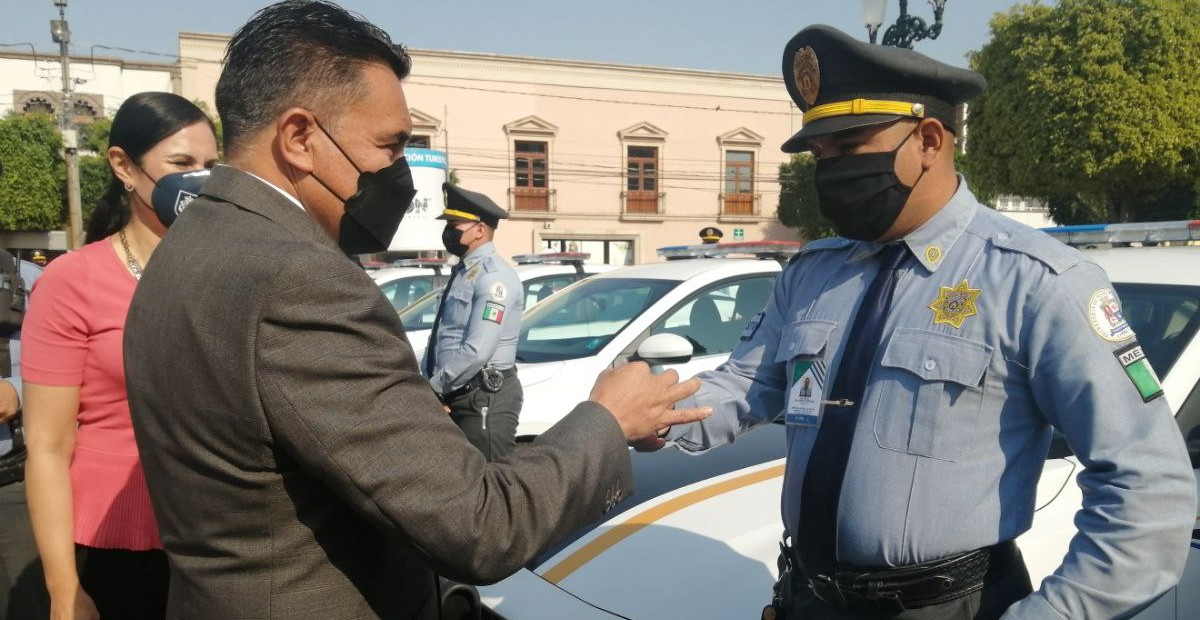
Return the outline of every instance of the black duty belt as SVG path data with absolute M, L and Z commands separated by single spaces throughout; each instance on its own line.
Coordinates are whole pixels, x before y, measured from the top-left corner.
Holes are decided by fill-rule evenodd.
M 980 591 L 985 583 L 998 576 L 1020 557 L 1015 542 L 1007 542 L 915 566 L 878 569 L 858 569 L 847 567 L 836 569 L 833 575 L 817 575 L 809 579 L 809 586 L 816 597 L 827 604 L 838 608 L 896 614 L 908 609 L 915 609 L 946 602 Z
M 498 372 L 503 380 L 507 380 L 515 376 L 517 370 L 515 366 L 503 370 L 491 368 L 485 368 L 478 373 L 470 380 L 465 384 L 440 396 L 443 403 L 485 386 L 484 372 Z

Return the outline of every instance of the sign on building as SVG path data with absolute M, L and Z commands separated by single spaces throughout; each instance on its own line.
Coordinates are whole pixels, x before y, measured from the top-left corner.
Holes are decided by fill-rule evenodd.
M 417 193 L 389 246 L 390 251 L 442 250 L 441 232 L 445 222 L 434 219 L 444 211 L 444 197 L 442 187 L 447 178 L 447 157 L 443 151 L 420 148 L 405 148 L 405 155 L 411 169 Z

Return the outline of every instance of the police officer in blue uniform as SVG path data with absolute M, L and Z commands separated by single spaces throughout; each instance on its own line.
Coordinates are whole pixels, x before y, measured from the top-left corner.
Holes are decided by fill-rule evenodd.
M 702 375 L 703 388 L 678 406 L 711 405 L 715 414 L 701 423 L 669 429 L 665 437 L 687 451 L 701 451 L 730 441 L 750 427 L 783 417 L 789 444 L 782 502 L 785 529 L 784 576 L 764 618 L 1114 618 L 1133 614 L 1176 583 L 1183 568 L 1196 506 L 1195 481 L 1179 431 L 1105 273 L 1085 255 L 980 204 L 954 169 L 955 106 L 983 92 L 982 76 L 903 49 L 866 44 L 827 26 L 813 26 L 800 31 L 784 49 L 783 72 L 789 93 L 804 114 L 803 128 L 782 146 L 785 152 L 811 151 L 817 159 L 815 182 L 820 208 L 841 236 L 809 243 L 782 273 L 764 310 L 750 321 L 728 363 Z M 1083 506 L 1074 520 L 1078 530 L 1060 567 L 1034 591 L 1014 540 L 1032 524 L 1037 483 L 1056 427 L 1082 463 Z
M 423 369 L 452 418 L 471 442 L 490 460 L 498 459 L 513 451 L 523 392 L 516 375 L 515 358 L 524 300 L 522 284 L 515 271 L 498 255 L 492 242 L 499 220 L 507 218 L 509 214 L 486 196 L 447 183 L 443 186 L 446 196 L 446 209 L 438 218 L 447 221 L 441 239 L 447 251 L 462 259 L 453 269 L 442 298 L 426 351 Z

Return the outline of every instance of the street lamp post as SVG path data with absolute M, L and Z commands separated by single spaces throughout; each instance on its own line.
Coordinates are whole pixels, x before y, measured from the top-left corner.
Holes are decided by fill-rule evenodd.
M 923 19 L 917 16 L 908 14 L 908 0 L 899 0 L 900 8 L 900 15 L 895 23 L 886 30 L 882 44 L 911 49 L 914 42 L 924 39 L 936 39 L 941 32 L 943 13 L 948 0 L 928 0 L 934 9 L 934 22 L 931 26 Z M 868 30 L 870 43 L 876 43 L 876 32 L 883 23 L 887 0 L 862 0 L 864 20 Z
M 83 245 L 78 152 L 78 138 L 74 123 L 74 100 L 70 75 L 69 54 L 70 31 L 65 16 L 65 9 L 69 0 L 52 0 L 59 11 L 59 20 L 50 20 L 52 40 L 60 45 L 60 56 L 62 79 L 62 101 L 60 105 L 60 127 L 63 144 L 63 154 L 66 165 L 68 218 L 67 225 L 67 249 L 75 249 Z

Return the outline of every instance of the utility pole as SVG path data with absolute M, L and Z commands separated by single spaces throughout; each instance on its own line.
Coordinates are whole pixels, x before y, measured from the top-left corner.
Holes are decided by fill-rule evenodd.
M 65 16 L 65 9 L 69 0 L 52 0 L 59 11 L 60 19 L 51 21 L 51 32 L 53 41 L 60 44 L 60 56 L 62 79 L 62 101 L 60 107 L 60 127 L 63 143 L 63 156 L 66 164 L 68 220 L 67 225 L 67 247 L 72 250 L 83 246 L 83 232 L 81 210 L 79 165 L 78 156 L 78 136 L 74 124 L 74 104 L 69 62 L 69 53 L 70 31 Z

